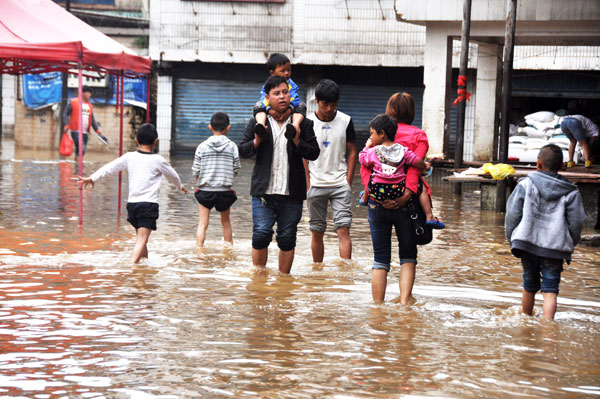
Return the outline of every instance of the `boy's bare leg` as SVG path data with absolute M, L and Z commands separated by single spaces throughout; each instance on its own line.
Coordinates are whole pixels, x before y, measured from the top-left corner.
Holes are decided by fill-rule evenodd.
M 429 196 L 426 191 L 427 190 L 423 190 L 419 196 L 419 201 L 421 205 L 426 216 L 426 220 L 428 221 L 432 221 L 434 220 L 434 216 L 432 212 L 432 208 L 431 203 Z
M 197 229 L 196 236 L 197 245 L 201 247 L 204 246 L 206 232 L 209 222 L 210 213 L 210 209 L 207 208 L 202 205 L 199 205 L 199 220 Z
M 337 229 L 338 241 L 340 258 L 345 259 L 351 259 L 352 251 L 352 244 L 350 235 L 349 231 L 349 227 L 344 226 Z
M 544 319 L 553 320 L 555 316 L 557 305 L 557 298 L 558 294 L 554 293 L 544 292 L 542 293 L 544 300 L 543 307 Z
M 387 276 L 388 272 L 383 269 L 372 269 L 372 296 L 374 303 L 379 304 L 383 303 L 385 296 L 387 284 Z
M 292 116 L 292 124 L 295 128 L 298 136 L 299 132 L 300 134 L 300 126 L 302 122 L 304 119 L 304 115 L 303 115 L 299 113 L 293 113 Z
M 403 263 L 401 266 L 400 278 L 399 282 L 400 294 L 400 304 L 406 305 L 415 302 L 412 292 L 413 287 L 415 278 L 416 264 L 414 263 Z
M 313 262 L 318 263 L 322 263 L 324 256 L 324 244 L 323 242 L 324 232 L 316 231 L 312 231 L 311 249 L 313 260 Z
M 532 293 L 525 290 L 523 290 L 522 301 L 522 313 L 523 313 L 530 316 L 533 314 L 533 310 L 535 301 L 535 293 Z
M 266 267 L 266 265 L 268 257 L 268 250 L 267 248 L 261 249 L 254 249 L 253 247 L 252 252 L 252 261 L 254 266 L 257 267 L 262 267 L 262 268 Z
M 140 259 L 148 257 L 147 243 L 152 230 L 144 227 L 139 227 L 141 228 L 136 229 L 136 243 L 134 247 L 132 255 L 132 259 L 133 263 L 139 263 Z
M 266 127 L 267 114 L 264 112 L 259 112 L 255 115 L 255 119 L 257 123 L 262 125 Z
M 230 209 L 228 209 L 220 213 L 221 218 L 221 222 L 223 229 L 223 236 L 224 240 L 232 244 L 233 244 L 233 236 L 231 224 L 230 219 Z
M 283 273 L 289 274 L 290 273 L 294 258 L 295 253 L 294 249 L 288 251 L 284 251 L 280 250 L 279 253 L 279 270 L 282 274 Z

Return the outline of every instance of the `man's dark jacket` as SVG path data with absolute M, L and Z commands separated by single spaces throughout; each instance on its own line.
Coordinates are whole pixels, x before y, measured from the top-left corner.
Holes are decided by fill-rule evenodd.
M 302 159 L 315 160 L 318 158 L 320 151 L 313 129 L 313 122 L 309 119 L 305 118 L 301 125 L 300 140 L 297 148 L 292 141 L 288 139 L 287 146 L 287 151 L 289 168 L 288 187 L 290 199 L 302 200 L 306 199 L 306 179 L 304 167 Z M 251 187 L 251 196 L 263 197 L 269 184 L 273 157 L 273 137 L 269 128 L 267 135 L 255 150 L 253 141 L 255 137 L 254 130 L 256 123 L 255 118 L 250 118 L 242 140 L 239 145 L 239 153 L 242 158 L 249 158 L 256 155 L 256 159 L 252 174 Z M 269 121 L 267 121 L 267 126 L 270 126 Z M 287 140 L 283 135 L 282 140 Z

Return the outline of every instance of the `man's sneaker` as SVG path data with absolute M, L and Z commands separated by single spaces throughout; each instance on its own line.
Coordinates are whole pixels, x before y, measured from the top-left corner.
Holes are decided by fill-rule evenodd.
M 591 168 L 592 166 L 592 161 L 590 160 L 586 161 L 585 162 L 585 168 Z
M 568 161 L 567 164 L 567 168 L 571 168 L 575 166 L 575 162 L 573 161 Z

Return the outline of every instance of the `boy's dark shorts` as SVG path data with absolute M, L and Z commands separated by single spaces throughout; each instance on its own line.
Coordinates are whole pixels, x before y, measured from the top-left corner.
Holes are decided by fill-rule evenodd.
M 128 215 L 127 220 L 133 227 L 137 229 L 141 227 L 157 230 L 156 220 L 159 218 L 159 203 L 142 202 L 137 203 L 128 203 L 127 206 Z
M 521 257 L 521 261 L 523 269 L 523 287 L 525 291 L 534 293 L 540 290 L 543 293 L 559 293 L 559 287 L 561 276 L 563 269 L 563 259 L 556 259 L 543 257 L 532 254 L 522 250 Z
M 237 199 L 236 193 L 232 190 L 226 191 L 210 191 L 196 190 L 195 195 L 196 198 L 199 203 L 206 208 L 211 209 L 214 207 L 219 212 L 223 212 L 229 209 Z

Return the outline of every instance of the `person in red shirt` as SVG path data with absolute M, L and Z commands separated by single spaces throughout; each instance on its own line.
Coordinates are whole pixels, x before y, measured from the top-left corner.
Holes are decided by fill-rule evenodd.
M 109 144 L 107 138 L 103 136 L 94 117 L 93 110 L 93 106 L 90 101 L 92 94 L 91 89 L 85 85 L 82 89 L 83 108 L 82 106 L 82 123 L 83 143 L 82 154 L 85 154 L 88 141 L 88 133 L 92 127 L 96 133 L 105 144 Z M 76 97 L 69 100 L 63 114 L 63 120 L 68 122 L 65 126 L 64 131 L 70 130 L 75 148 L 75 157 L 77 158 L 79 154 L 79 99 Z

